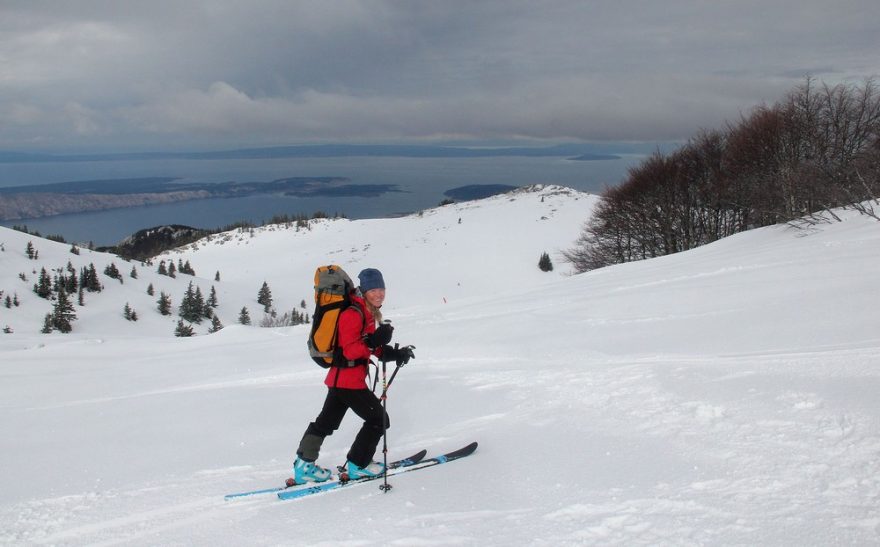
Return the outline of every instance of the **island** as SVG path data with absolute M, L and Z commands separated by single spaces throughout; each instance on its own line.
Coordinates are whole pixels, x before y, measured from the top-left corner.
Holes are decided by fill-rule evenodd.
M 260 194 L 275 194 L 298 197 L 378 197 L 387 192 L 400 192 L 395 184 L 375 184 L 361 185 L 351 184 L 349 179 L 342 177 L 292 177 L 263 182 L 186 183 L 174 177 L 150 177 L 144 178 L 111 179 L 75 181 L 38 185 L 0 188 L 0 221 L 38 218 L 56 215 L 149 205 L 165 204 L 181 201 L 214 198 L 234 198 Z

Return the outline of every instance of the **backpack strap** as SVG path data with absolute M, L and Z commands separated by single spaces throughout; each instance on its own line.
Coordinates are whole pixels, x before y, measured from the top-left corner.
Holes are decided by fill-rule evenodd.
M 349 360 L 345 359 L 342 350 L 335 341 L 337 354 L 337 358 L 334 359 L 334 363 L 341 363 L 332 365 L 331 366 L 338 368 L 350 368 L 356 366 L 369 364 L 370 360 L 368 359 L 361 359 Z M 362 320 L 361 337 L 365 336 L 366 326 L 366 315 L 362 309 L 354 303 L 341 313 L 344 313 L 350 309 L 356 310 L 361 316 Z

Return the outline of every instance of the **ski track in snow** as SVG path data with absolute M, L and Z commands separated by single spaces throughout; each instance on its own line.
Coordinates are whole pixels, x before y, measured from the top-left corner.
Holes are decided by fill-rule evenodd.
M 580 544 L 749 543 L 752 537 L 771 544 L 862 542 L 880 532 L 877 508 L 880 501 L 880 439 L 874 417 L 841 407 L 836 393 L 821 381 L 829 367 L 842 377 L 860 376 L 878 353 L 877 349 L 726 359 L 670 358 L 575 363 L 538 376 L 520 363 L 481 361 L 485 368 L 450 378 L 476 394 L 497 391 L 503 398 L 485 398 L 479 416 L 449 424 L 429 440 L 438 443 L 465 429 L 480 437 L 495 429 L 523 423 L 528 428 L 565 430 L 589 440 L 616 438 L 622 447 L 654 439 L 677 455 L 699 446 L 697 457 L 667 464 L 677 471 L 664 478 L 663 454 L 630 483 L 598 487 L 606 480 L 594 480 L 588 472 L 613 466 L 609 463 L 557 471 L 586 474 L 578 478 L 562 475 L 537 488 L 541 495 L 554 494 L 553 510 L 537 502 L 537 493 L 503 503 L 504 509 L 451 511 L 425 514 L 405 511 L 396 518 L 375 516 L 375 527 L 394 526 L 393 545 L 445 545 L 487 543 L 465 530 L 493 530 L 491 544 L 574 545 Z M 216 485 L 233 486 L 223 480 L 248 478 L 267 484 L 278 476 L 276 468 L 234 467 L 201 471 L 188 480 L 31 501 L 7 507 L 0 514 L 0 540 L 9 544 L 113 545 L 131 542 L 149 544 L 166 533 L 189 534 L 211 540 L 219 539 L 207 529 L 219 519 L 248 522 L 264 512 L 278 513 L 278 504 L 265 498 L 225 504 L 217 494 Z M 464 481 L 480 458 L 480 451 L 469 461 L 455 462 Z M 486 472 L 513 459 L 496 460 L 488 454 L 476 471 Z M 822 521 L 832 526 L 826 537 L 816 537 L 808 522 Z M 384 499 L 368 488 L 361 488 L 352 497 Z M 785 381 L 796 368 L 800 385 L 789 389 Z M 523 541 L 519 524 L 528 521 L 531 537 Z M 418 489 L 420 480 L 399 480 L 401 487 Z M 367 534 L 363 544 L 386 543 Z M 501 412 L 491 413 L 493 403 L 505 407 Z M 815 372 L 815 384 L 802 381 Z M 323 496 L 325 503 L 333 505 L 333 495 Z M 613 461 L 619 454 L 605 454 Z

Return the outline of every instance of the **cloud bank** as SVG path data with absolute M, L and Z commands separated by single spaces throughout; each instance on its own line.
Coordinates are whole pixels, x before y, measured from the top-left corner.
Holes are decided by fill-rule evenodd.
M 810 74 L 831 84 L 880 74 L 880 4 L 872 0 L 817 1 L 617 2 L 552 1 L 416 2 L 390 0 L 289 2 L 280 0 L 140 2 L 87 0 L 76 2 L 6 0 L 0 9 L 0 148 L 235 146 L 338 141 L 356 142 L 458 140 L 674 140 L 687 138 L 700 128 L 715 127 L 759 104 L 775 101 Z

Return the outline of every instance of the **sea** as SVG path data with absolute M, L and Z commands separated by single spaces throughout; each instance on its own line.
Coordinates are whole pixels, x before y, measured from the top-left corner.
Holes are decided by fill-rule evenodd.
M 106 246 L 113 245 L 139 230 L 165 224 L 178 224 L 207 229 L 221 228 L 239 222 L 262 224 L 277 215 L 311 215 L 318 211 L 331 215 L 343 215 L 352 219 L 394 217 L 438 206 L 447 190 L 468 185 L 499 184 L 518 186 L 534 184 L 558 184 L 591 193 L 599 193 L 623 180 L 629 168 L 644 160 L 643 154 L 625 154 L 616 159 L 581 161 L 558 157 L 431 158 L 358 156 L 325 158 L 197 159 L 154 159 L 58 162 L 0 163 L 0 187 L 27 186 L 70 181 L 156 177 L 175 177 L 182 182 L 216 183 L 227 182 L 266 182 L 287 177 L 346 177 L 351 184 L 394 184 L 398 191 L 385 193 L 377 197 L 297 197 L 278 195 L 254 195 L 245 197 L 209 199 L 0 222 L 4 226 L 22 225 L 43 235 L 59 235 L 69 242 Z

